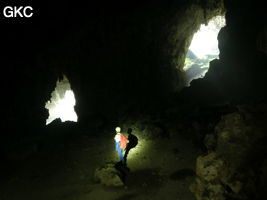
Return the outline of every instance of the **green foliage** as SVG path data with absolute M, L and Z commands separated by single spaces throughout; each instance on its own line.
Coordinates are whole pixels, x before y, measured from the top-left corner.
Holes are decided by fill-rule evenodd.
M 191 58 L 190 58 L 187 53 L 187 56 L 185 60 L 184 70 L 186 71 L 194 65 L 196 64 L 201 68 L 207 68 L 207 70 L 209 66 L 209 62 L 218 57 L 215 55 L 208 55 L 199 57 L 193 56 L 195 57 L 191 56 Z

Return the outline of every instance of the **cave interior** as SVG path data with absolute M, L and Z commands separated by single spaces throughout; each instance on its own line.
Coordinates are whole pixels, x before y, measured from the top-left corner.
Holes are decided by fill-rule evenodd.
M 266 6 L 260 1 L 202 0 L 132 1 L 104 1 L 98 2 L 67 2 L 63 4 L 33 3 L 34 17 L 21 19 L 1 19 L 1 71 L 2 113 L 0 153 L 1 162 L 0 167 L 0 200 L 26 199 L 56 199 L 60 200 L 105 199 L 109 200 L 130 199 L 170 199 L 203 200 L 210 199 L 255 200 L 266 199 L 267 167 L 267 92 L 267 20 Z M 205 62 L 205 69 L 196 65 L 197 72 L 190 68 L 192 73 L 203 73 L 202 77 L 188 80 L 188 71 L 185 67 L 189 56 L 195 56 L 189 49 L 195 33 L 217 16 L 223 16 L 225 23 L 219 30 L 215 40 L 218 42 L 218 55 L 211 55 Z M 114 138 L 116 127 L 121 127 L 121 132 L 130 138 L 129 127 L 136 141 L 127 153 L 126 165 L 121 165 L 116 151 Z M 60 116 L 48 108 L 55 108 L 60 102 L 70 107 L 59 107 Z M 202 42 L 199 48 L 203 49 L 208 42 Z M 68 96 L 70 100 L 61 100 Z

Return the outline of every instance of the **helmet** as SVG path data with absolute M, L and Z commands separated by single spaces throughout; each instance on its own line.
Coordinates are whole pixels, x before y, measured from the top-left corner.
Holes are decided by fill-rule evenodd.
M 116 127 L 116 129 L 115 129 L 117 133 L 121 132 L 121 128 L 120 127 Z

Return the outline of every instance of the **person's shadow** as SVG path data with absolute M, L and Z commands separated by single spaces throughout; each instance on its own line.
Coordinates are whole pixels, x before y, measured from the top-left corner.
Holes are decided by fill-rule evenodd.
M 131 149 L 136 147 L 138 143 L 138 138 L 134 135 L 132 134 L 132 130 L 130 127 L 127 132 L 128 134 L 128 143 L 125 150 L 124 158 L 125 162 L 127 161 L 127 157 L 129 153 L 129 152 Z

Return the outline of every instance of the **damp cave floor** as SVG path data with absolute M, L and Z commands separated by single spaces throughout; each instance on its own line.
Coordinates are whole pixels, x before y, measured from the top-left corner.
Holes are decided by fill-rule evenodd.
M 14 161 L 13 166 L 9 168 L 11 174 L 6 180 L 1 182 L 0 200 L 87 200 L 121 200 L 119 199 L 136 200 L 151 199 L 156 200 L 160 199 L 177 200 L 195 200 L 194 194 L 190 192 L 189 187 L 194 180 L 195 176 L 195 166 L 196 158 L 202 153 L 199 149 L 193 145 L 190 139 L 182 138 L 177 136 L 170 139 L 149 139 L 139 138 L 139 142 L 136 148 L 131 150 L 128 156 L 127 165 L 131 170 L 128 176 L 124 187 L 107 187 L 95 182 L 93 178 L 95 169 L 102 166 L 108 162 L 115 162 L 119 160 L 115 150 L 113 139 L 114 135 L 110 135 L 103 137 L 94 137 L 86 135 L 82 135 L 77 139 L 67 144 L 58 145 L 58 147 L 52 151 L 41 151 L 26 159 Z

